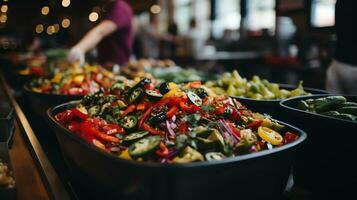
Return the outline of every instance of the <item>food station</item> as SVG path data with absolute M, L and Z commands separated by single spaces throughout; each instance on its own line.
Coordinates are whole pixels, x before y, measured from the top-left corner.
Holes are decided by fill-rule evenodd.
M 356 162 L 354 161 L 357 124 L 357 95 L 351 84 L 351 92 L 335 92 L 328 85 L 328 73 L 330 62 L 335 63 L 335 28 L 334 17 L 336 0 L 303 1 L 275 0 L 261 2 L 252 0 L 176 0 L 124 1 L 42 0 L 32 5 L 26 1 L 13 2 L 3 0 L 1 4 L 0 33 L 0 200 L 22 199 L 154 199 L 266 199 L 271 200 L 352 199 L 353 189 L 357 183 Z M 20 22 L 26 17 L 33 17 L 34 24 Z M 129 43 L 131 47 L 128 55 L 121 52 Z M 122 48 L 106 43 L 116 41 Z M 24 27 L 15 27 L 14 23 L 22 23 Z M 122 22 L 128 18 L 130 23 Z

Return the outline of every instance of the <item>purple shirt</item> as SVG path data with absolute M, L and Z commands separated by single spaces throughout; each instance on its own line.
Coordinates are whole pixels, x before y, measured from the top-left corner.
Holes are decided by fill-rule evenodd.
M 132 13 L 132 10 L 128 4 L 123 0 L 117 0 L 114 4 L 111 10 L 105 18 L 104 20 L 109 20 L 113 22 L 117 25 L 117 30 L 113 33 L 104 38 L 98 45 L 98 58 L 100 63 L 106 65 L 104 64 L 115 63 L 121 65 L 126 63 L 129 59 L 130 55 L 132 51 L 133 41 Z

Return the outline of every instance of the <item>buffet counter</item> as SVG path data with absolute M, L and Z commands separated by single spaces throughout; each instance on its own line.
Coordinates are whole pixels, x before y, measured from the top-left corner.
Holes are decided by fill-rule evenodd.
M 49 160 L 46 154 L 32 128 L 26 116 L 16 99 L 16 95 L 14 91 L 10 89 L 2 74 L 0 74 L 0 89 L 3 96 L 1 101 L 9 101 L 13 107 L 15 112 L 15 120 L 11 145 L 8 145 L 8 152 L 4 153 L 9 155 L 10 163 L 15 181 L 15 188 L 6 195 L 12 199 L 19 199 L 23 200 L 30 199 L 42 200 L 49 199 L 70 199 L 69 195 L 60 179 Z M 7 151 L 6 149 L 2 149 L 2 151 Z M 24 97 L 20 97 L 21 100 Z

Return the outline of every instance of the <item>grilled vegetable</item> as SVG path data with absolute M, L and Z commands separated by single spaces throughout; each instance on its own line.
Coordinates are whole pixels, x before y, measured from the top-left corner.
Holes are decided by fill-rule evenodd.
M 137 101 L 139 101 L 143 94 L 143 89 L 138 87 L 132 91 L 129 95 L 128 101 L 130 105 L 131 104 Z
M 55 119 L 89 143 L 124 159 L 169 163 L 182 163 L 208 160 L 217 160 L 253 152 L 266 150 L 291 142 L 299 137 L 293 133 L 284 134 L 282 125 L 266 116 L 251 112 L 236 100 L 226 96 L 210 95 L 197 95 L 204 91 L 197 90 L 201 87 L 201 82 L 195 82 L 178 85 L 174 83 L 167 84 L 170 91 L 163 95 L 156 91 L 155 86 L 147 80 L 142 80 L 133 87 L 129 85 L 116 83 L 110 90 L 105 90 L 86 96 L 76 108 L 66 110 L 56 115 Z
M 145 131 L 141 131 L 137 132 L 131 133 L 127 135 L 123 138 L 123 141 L 128 142 L 132 142 L 144 137 L 145 136 L 149 134 L 149 132 Z
M 342 113 L 341 114 L 335 115 L 333 117 L 341 119 L 353 121 L 357 121 L 357 120 L 356 116 L 350 114 L 346 114 Z
M 203 88 L 202 87 L 198 88 L 194 88 L 192 91 L 201 98 L 204 98 L 208 96 L 208 92 Z
M 189 91 L 188 93 L 187 91 L 187 95 L 189 99 L 193 104 L 197 106 L 201 106 L 202 104 L 202 100 L 198 95 L 193 92 Z
M 225 73 L 216 81 L 207 81 L 204 86 L 210 89 L 214 92 L 218 94 L 243 97 L 260 100 L 264 100 L 283 99 L 296 96 L 310 95 L 304 89 L 302 85 L 302 81 L 300 81 L 296 89 L 289 91 L 284 89 L 280 89 L 278 84 L 268 82 L 268 81 L 257 76 L 253 76 L 251 80 L 247 80 L 246 78 L 242 78 L 239 74 L 235 69 L 232 73 Z
M 341 107 L 357 107 L 357 103 L 353 102 L 345 102 L 341 104 Z
M 353 106 L 349 107 L 343 107 L 336 110 L 340 113 L 342 113 L 349 114 L 357 116 L 357 106 Z
M 164 96 L 158 92 L 154 90 L 146 90 L 145 92 L 149 99 L 153 101 L 161 100 L 160 99 Z
M 298 107 L 299 109 L 307 111 L 314 112 L 324 115 L 336 118 L 352 121 L 356 121 L 357 119 L 357 103 L 353 102 L 347 102 L 346 98 L 342 96 L 328 96 L 326 97 L 314 99 L 308 99 L 304 101 L 299 102 Z
M 142 157 L 151 153 L 158 149 L 160 143 L 162 139 L 160 136 L 149 136 L 142 139 L 141 139 L 129 146 L 129 153 L 131 157 L 135 158 Z
M 258 128 L 258 135 L 264 140 L 272 144 L 273 145 L 278 145 L 282 143 L 283 141 L 283 137 L 277 132 L 273 130 L 262 126 Z
M 225 156 L 225 155 L 219 152 L 208 152 L 210 153 L 206 153 L 205 156 L 206 160 L 210 161 L 211 160 L 221 160 L 226 157 Z
M 178 156 L 173 159 L 173 162 L 176 163 L 185 163 L 197 161 L 203 161 L 204 159 L 201 153 L 200 153 L 192 148 L 188 146 L 183 150 L 183 154 L 182 156 Z
M 169 84 L 166 82 L 162 83 L 161 83 L 159 87 L 159 90 L 161 94 L 165 94 L 169 92 L 170 91 Z
M 127 130 L 131 130 L 135 128 L 137 125 L 138 120 L 136 116 L 132 115 L 127 115 L 129 116 L 126 116 L 120 120 L 119 119 L 119 124 L 124 128 Z
M 313 104 L 315 109 L 317 113 L 320 113 L 328 111 L 332 109 L 334 109 L 343 103 L 347 102 L 346 101 L 346 98 L 342 96 L 331 96 L 327 97 L 315 99 L 314 104 Z

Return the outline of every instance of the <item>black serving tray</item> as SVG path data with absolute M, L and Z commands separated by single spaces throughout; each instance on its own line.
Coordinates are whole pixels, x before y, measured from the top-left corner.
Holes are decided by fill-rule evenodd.
M 342 198 L 344 197 L 354 195 L 355 187 L 357 184 L 357 164 L 356 160 L 357 132 L 357 123 L 355 122 L 330 117 L 315 113 L 305 111 L 297 109 L 300 100 L 315 99 L 322 97 L 333 96 L 333 94 L 329 95 L 316 95 L 292 98 L 285 100 L 280 103 L 284 114 L 283 116 L 284 120 L 306 131 L 309 136 L 304 145 L 304 152 L 299 152 L 296 158 L 294 168 L 294 180 L 296 185 L 300 187 L 316 193 L 323 194 L 330 199 L 333 194 L 336 199 L 354 199 L 352 198 Z M 357 95 L 344 95 L 348 101 L 357 102 Z
M 0 102 L 0 142 L 6 142 L 10 148 L 12 144 L 12 140 L 14 129 L 14 111 L 11 105 L 7 102 L 3 101 L 4 102 Z
M 3 162 L 7 163 L 9 168 L 12 172 L 12 167 L 10 161 L 8 149 L 8 146 L 6 142 L 0 142 L 0 160 Z M 16 187 L 12 188 L 1 188 L 0 186 L 0 199 L 3 200 L 15 200 L 16 198 Z
M 75 106 L 79 101 L 63 104 L 52 108 L 47 111 L 49 121 L 53 130 L 55 131 L 64 159 L 72 172 L 73 178 L 80 180 L 90 191 L 97 190 L 102 194 L 104 199 L 152 199 L 159 200 L 169 198 L 173 200 L 214 199 L 232 199 L 237 196 L 240 199 L 279 199 L 283 193 L 288 179 L 295 152 L 299 149 L 306 136 L 303 131 L 287 124 L 280 122 L 286 126 L 286 131 L 291 131 L 300 135 L 299 139 L 290 144 L 285 145 L 271 150 L 230 158 L 215 162 L 204 162 L 181 164 L 167 164 L 139 162 L 124 160 L 100 150 L 65 128 L 54 119 L 54 115 L 69 107 Z M 260 188 L 258 193 L 256 188 Z

